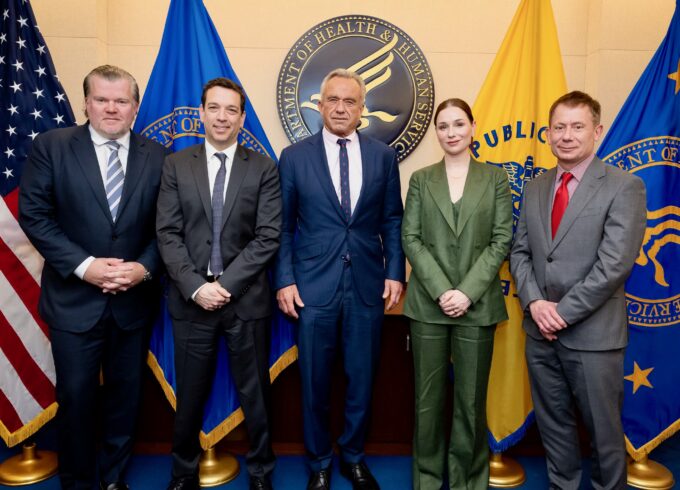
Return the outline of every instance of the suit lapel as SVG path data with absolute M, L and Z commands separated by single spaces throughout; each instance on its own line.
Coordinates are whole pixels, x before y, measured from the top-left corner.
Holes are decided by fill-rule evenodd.
M 342 210 L 341 205 L 334 188 L 330 172 L 326 154 L 322 132 L 320 131 L 307 139 L 312 146 L 311 159 L 311 164 L 317 176 L 318 181 L 341 219 L 346 220 Z
M 599 159 L 595 158 L 591 163 L 571 198 L 562 218 L 554 240 L 552 244 L 552 250 L 556 247 L 564 237 L 576 219 L 588 203 L 595 195 L 604 182 L 605 170 L 604 165 Z
M 105 185 L 103 181 L 97 157 L 87 124 L 80 127 L 80 130 L 76 133 L 71 142 L 71 146 L 75 159 L 78 163 L 94 195 L 95 200 L 101 208 L 108 220 L 113 223 L 108 203 L 106 196 Z
M 141 179 L 148 155 L 143 140 L 133 133 L 131 133 L 130 143 L 122 194 L 118 212 L 118 216 L 117 221 L 119 221 L 124 209 L 130 200 L 135 190 Z
M 488 181 L 479 165 L 482 165 L 471 158 L 462 197 L 462 200 L 457 225 L 457 235 L 460 236 L 468 220 L 474 213 L 480 201 L 486 192 Z
M 240 146 L 237 147 L 232 164 L 227 188 L 222 216 L 222 228 L 225 224 L 233 207 L 237 195 L 248 170 L 248 156 L 246 151 Z
M 360 193 L 353 213 L 349 222 L 353 221 L 363 201 L 366 201 L 365 195 L 370 191 L 374 177 L 375 171 L 378 164 L 374 161 L 376 155 L 373 150 L 371 141 L 363 138 L 357 133 L 359 139 L 362 164 L 362 183 Z
M 212 229 L 212 208 L 209 185 L 209 180 L 207 166 L 207 156 L 205 150 L 205 145 L 201 143 L 193 155 L 194 159 L 191 163 L 191 167 L 200 199 L 203 205 L 210 227 Z
M 551 213 L 553 197 L 553 193 L 555 177 L 557 171 L 556 168 L 552 168 L 546 173 L 544 178 L 540 181 L 539 188 L 540 216 L 545 236 L 546 243 L 550 244 L 552 240 Z
M 443 160 L 436 165 L 426 183 L 429 191 L 433 199 L 443 216 L 446 222 L 454 233 L 456 233 L 456 227 L 453 218 L 453 212 L 445 169 Z

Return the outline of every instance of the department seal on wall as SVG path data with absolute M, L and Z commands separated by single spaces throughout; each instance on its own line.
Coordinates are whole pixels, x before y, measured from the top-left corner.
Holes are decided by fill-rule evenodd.
M 415 42 L 399 28 L 383 20 L 371 16 L 350 15 L 332 18 L 316 25 L 302 36 L 289 51 L 280 70 L 277 86 L 277 103 L 280 119 L 290 140 L 295 143 L 322 129 L 322 121 L 318 108 L 320 84 L 326 74 L 337 68 L 345 68 L 356 72 L 364 79 L 367 89 L 366 101 L 358 129 L 363 132 L 395 148 L 399 162 L 412 152 L 424 136 L 432 116 L 434 103 L 434 85 L 430 68 L 422 52 Z

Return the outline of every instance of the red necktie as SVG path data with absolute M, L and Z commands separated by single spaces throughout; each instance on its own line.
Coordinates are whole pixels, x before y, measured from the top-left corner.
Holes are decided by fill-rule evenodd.
M 567 185 L 573 176 L 571 173 L 566 172 L 561 175 L 561 183 L 555 195 L 552 211 L 552 238 L 554 239 L 564 213 L 567 207 L 569 200 L 569 195 Z

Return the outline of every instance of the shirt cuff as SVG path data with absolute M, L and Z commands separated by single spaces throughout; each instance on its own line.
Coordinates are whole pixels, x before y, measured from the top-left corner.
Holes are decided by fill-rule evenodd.
M 81 263 L 73 272 L 74 276 L 75 275 L 82 280 L 84 280 L 84 275 L 86 271 L 90 265 L 95 259 L 95 257 L 91 256 L 90 256 Z
M 195 298 L 197 294 L 200 290 L 203 287 L 208 283 L 206 282 L 194 291 L 194 292 L 191 296 L 192 301 L 196 302 L 195 301 Z

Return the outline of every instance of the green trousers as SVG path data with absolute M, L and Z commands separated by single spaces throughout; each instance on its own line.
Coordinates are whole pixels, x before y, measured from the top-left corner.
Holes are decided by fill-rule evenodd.
M 444 483 L 448 465 L 448 489 L 487 489 L 489 474 L 489 454 L 487 438 L 486 411 L 487 388 L 493 349 L 495 326 L 474 327 L 443 325 L 416 322 L 411 320 L 411 329 L 415 374 L 415 415 L 413 477 L 414 490 L 440 490 Z M 448 382 L 448 367 L 452 359 L 454 367 L 453 406 L 452 427 L 447 450 L 444 409 Z

